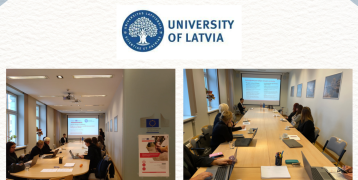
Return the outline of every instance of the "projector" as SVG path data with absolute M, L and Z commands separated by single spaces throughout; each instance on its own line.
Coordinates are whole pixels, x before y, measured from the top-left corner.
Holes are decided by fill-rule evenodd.
M 74 96 L 69 93 L 68 94 L 67 96 L 63 96 L 63 100 L 75 100 Z

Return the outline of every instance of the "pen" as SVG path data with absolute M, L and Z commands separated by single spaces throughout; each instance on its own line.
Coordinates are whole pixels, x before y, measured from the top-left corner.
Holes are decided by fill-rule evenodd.
M 284 152 L 283 150 L 281 154 L 285 153 Z

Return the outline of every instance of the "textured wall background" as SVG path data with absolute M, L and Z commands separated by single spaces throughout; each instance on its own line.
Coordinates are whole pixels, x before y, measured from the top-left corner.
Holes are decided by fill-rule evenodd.
M 38 0 L 9 0 L 0 6 L 0 60 L 2 65 L 0 70 L 1 84 L 2 88 L 0 94 L 1 114 L 0 137 L 5 143 L 5 76 L 6 68 L 177 68 L 176 75 L 176 135 L 177 139 L 176 170 L 181 172 L 183 166 L 182 161 L 182 83 L 182 68 L 341 68 L 353 68 L 354 82 L 353 89 L 357 89 L 358 78 L 356 74 L 358 69 L 358 8 L 356 0 L 310 0 L 306 1 L 292 0 L 268 0 L 264 1 L 256 0 L 248 1 L 236 0 L 198 0 L 194 1 L 188 0 L 175 1 L 157 0 L 153 1 L 133 0 L 118 0 L 96 1 L 72 0 L 52 1 L 48 3 Z M 149 61 L 140 60 L 134 61 L 117 61 L 115 56 L 120 56 L 122 52 L 116 52 L 116 4 L 131 5 L 139 4 L 162 5 L 210 5 L 231 4 L 242 5 L 243 22 L 242 27 L 242 61 L 226 60 L 201 61 L 190 59 L 161 61 L 157 60 Z M 357 115 L 357 103 L 358 92 L 354 90 L 354 99 L 353 103 L 354 115 Z M 4 172 L 5 159 L 1 159 L 0 169 Z M 5 157 L 4 144 L 0 150 L 0 157 Z M 353 132 L 357 131 L 357 123 L 353 122 Z M 177 179 L 182 179 L 182 173 L 176 173 Z M 1 173 L 1 179 L 5 178 L 5 173 Z M 358 142 L 356 137 L 353 142 Z

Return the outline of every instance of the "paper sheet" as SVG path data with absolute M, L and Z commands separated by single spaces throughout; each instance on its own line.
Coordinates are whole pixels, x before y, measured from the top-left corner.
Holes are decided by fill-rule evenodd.
M 284 178 L 291 178 L 291 177 L 288 171 L 287 166 L 261 166 L 261 178 L 263 179 L 267 179 Z
M 297 135 L 288 135 L 289 137 L 289 139 L 293 139 L 297 141 L 297 140 L 301 140 L 300 139 Z
M 70 169 L 58 169 L 57 172 L 72 172 L 73 169 L 72 168 Z
M 67 163 L 63 166 L 66 167 L 74 167 L 75 163 Z
M 237 131 L 246 131 L 246 127 L 243 129 Z
M 40 172 L 57 172 L 58 169 L 44 169 Z
M 243 125 L 250 125 L 250 122 L 243 122 Z
M 330 173 L 336 173 L 337 171 L 337 167 L 324 166 L 323 168 L 324 168 Z

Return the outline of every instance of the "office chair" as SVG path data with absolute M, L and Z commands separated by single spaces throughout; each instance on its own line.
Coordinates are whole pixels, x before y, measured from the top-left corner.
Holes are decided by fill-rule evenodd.
M 192 143 L 193 148 L 190 149 L 195 152 L 194 153 L 194 154 L 202 157 L 208 157 L 212 152 L 210 144 L 211 141 L 209 133 L 205 133 L 207 134 L 196 136 L 194 137 L 196 138 L 191 140 L 191 145 Z
M 213 126 L 211 125 L 206 125 L 201 128 L 203 134 L 209 133 L 209 136 L 212 136 Z
M 318 138 L 320 131 L 321 130 L 317 127 L 315 127 L 315 133 L 314 131 L 315 135 L 315 139 L 313 143 L 314 145 L 315 143 Z
M 240 110 L 239 110 L 237 105 L 235 105 L 233 106 L 235 115 L 241 115 L 241 114 Z
M 331 140 L 327 140 L 323 148 L 322 154 L 323 153 L 331 162 L 335 162 L 337 163 L 336 166 L 338 166 L 343 156 L 346 151 L 345 149 L 347 145 L 347 142 L 334 136 L 329 139 Z M 338 156 L 339 156 L 337 161 L 327 154 L 323 152 L 326 148 L 330 150 L 336 154 Z

